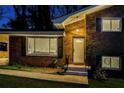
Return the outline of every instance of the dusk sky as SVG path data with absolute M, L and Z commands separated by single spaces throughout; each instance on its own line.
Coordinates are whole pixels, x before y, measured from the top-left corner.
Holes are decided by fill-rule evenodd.
M 9 19 L 10 18 L 14 18 L 15 16 L 14 12 L 13 11 L 13 7 L 10 5 L 4 5 L 0 6 L 2 9 L 3 15 L 0 16 L 0 27 L 4 24 L 8 23 Z
M 15 17 L 15 13 L 13 7 L 13 5 L 0 5 L 0 11 L 2 11 L 2 14 L 0 16 L 0 29 L 5 28 L 3 25 L 6 25 L 9 21 L 10 19 L 14 19 Z M 53 8 L 55 9 L 54 12 L 55 10 L 54 15 L 56 17 L 61 16 L 61 15 L 58 10 L 57 8 Z M 54 7 L 54 6 L 53 5 L 53 7 Z
M 14 10 L 12 5 L 1 5 L 0 7 L 3 13 L 0 17 L 0 28 L 4 27 L 1 25 L 3 25 L 9 22 L 9 19 L 14 19 L 15 17 L 15 15 Z M 59 10 L 56 9 L 55 11 L 57 12 L 54 14 L 58 16 L 59 15 L 57 11 Z

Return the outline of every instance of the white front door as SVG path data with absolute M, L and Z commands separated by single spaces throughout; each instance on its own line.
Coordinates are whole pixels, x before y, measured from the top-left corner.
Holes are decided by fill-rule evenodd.
M 82 63 L 83 65 L 84 61 L 84 38 L 73 38 L 73 49 L 74 47 L 73 52 L 73 62 L 76 63 Z

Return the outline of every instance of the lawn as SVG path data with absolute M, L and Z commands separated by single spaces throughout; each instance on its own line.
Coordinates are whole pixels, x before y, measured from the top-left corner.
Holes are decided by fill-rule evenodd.
M 15 76 L 5 75 L 0 75 L 0 88 L 124 88 L 124 81 L 123 79 L 109 78 L 108 80 L 104 81 L 99 81 L 91 79 L 89 81 L 89 85 L 77 84 L 70 83 L 58 82 L 44 80 L 40 80 L 28 78 L 19 77 Z
M 51 81 L 43 80 L 32 79 L 19 77 L 4 75 L 0 75 L 0 87 L 13 87 L 28 88 L 26 87 L 32 88 L 30 87 L 36 88 L 34 87 L 41 88 L 49 88 L 53 87 L 58 88 L 65 87 L 63 88 L 70 87 L 75 87 L 79 88 L 77 87 L 81 88 L 85 87 L 94 88 L 124 88 L 124 79 L 114 78 L 108 78 L 108 79 L 104 81 L 100 81 L 92 79 L 89 79 L 89 84 L 88 86 L 84 85 L 77 84 L 67 83 L 59 82 L 55 82 Z M 7 69 L 16 70 L 20 70 L 32 72 L 50 73 L 53 73 L 57 70 L 53 68 L 48 68 L 28 67 L 18 65 L 14 65 L 12 66 L 0 66 L 1 69 Z
M 119 79 L 115 78 L 108 78 L 108 80 L 102 81 L 95 80 L 91 79 L 89 79 L 89 87 L 94 88 L 124 88 L 124 79 L 121 79 L 117 78 Z
M 87 85 L 77 84 L 69 83 L 57 82 L 44 80 L 40 80 L 28 78 L 16 77 L 17 76 L 2 75 L 0 73 L 0 88 L 80 88 L 87 87 Z

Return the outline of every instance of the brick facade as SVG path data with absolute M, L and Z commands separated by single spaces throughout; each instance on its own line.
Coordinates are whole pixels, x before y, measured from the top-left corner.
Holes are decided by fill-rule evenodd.
M 50 66 L 50 65 L 52 62 L 53 58 L 49 56 L 30 56 L 26 55 L 26 48 L 25 50 L 26 46 L 26 37 L 22 36 L 10 36 L 9 40 L 10 44 L 9 43 L 10 47 L 9 46 L 10 53 L 9 51 L 10 57 L 9 55 L 10 64 L 16 64 L 16 63 L 24 65 L 33 66 L 38 66 L 45 67 Z
M 103 56 L 101 55 L 108 56 L 118 56 L 121 58 L 122 64 L 121 62 L 122 66 L 121 64 L 122 68 L 122 72 L 124 70 L 123 67 L 124 69 L 123 63 L 124 47 L 124 29 L 123 31 L 124 23 L 123 25 L 124 21 L 123 19 L 124 15 L 124 6 L 113 6 L 110 8 L 106 9 L 96 12 L 93 13 L 86 16 L 86 22 L 87 38 L 86 47 L 87 63 L 89 63 L 89 65 L 94 65 L 94 62 L 93 61 L 96 56 Z M 122 18 L 122 32 L 105 32 L 97 31 L 97 24 L 96 22 L 97 18 L 101 18 L 103 17 L 118 17 Z M 113 73 L 117 75 L 120 75 L 119 74 L 119 73 L 117 74 L 115 70 Z M 110 71 L 111 72 L 112 74 L 112 71 Z

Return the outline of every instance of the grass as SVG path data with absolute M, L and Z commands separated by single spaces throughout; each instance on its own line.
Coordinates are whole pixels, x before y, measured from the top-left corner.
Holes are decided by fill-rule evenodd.
M 0 73 L 0 88 L 80 88 L 87 87 L 87 85 L 79 84 L 68 83 L 58 82 L 44 80 L 40 80 L 28 78 L 24 78 L 15 76 L 5 75 L 1 75 Z
M 108 80 L 104 81 L 98 81 L 93 79 L 89 79 L 89 84 L 88 86 L 77 84 L 67 83 L 59 82 L 55 82 L 51 81 L 43 80 L 32 79 L 19 77 L 6 75 L 0 75 L 0 85 L 1 89 L 3 87 L 9 88 L 7 87 L 24 88 L 36 88 L 34 87 L 39 88 L 53 88 L 51 87 L 57 88 L 61 88 L 61 87 L 63 88 L 70 87 L 74 88 L 72 87 L 80 88 L 84 87 L 95 88 L 124 88 L 124 81 L 123 79 L 115 78 L 108 78 Z M 49 68 L 45 68 L 31 67 L 27 67 L 18 65 L 14 65 L 12 66 L 0 66 L 1 69 L 7 69 L 16 70 L 20 70 L 32 72 L 36 72 L 47 73 L 49 72 L 50 74 L 51 69 Z
M 58 82 L 45 80 L 41 80 L 29 78 L 20 77 L 7 75 L 1 75 L 0 73 L 0 88 L 88 88 L 86 87 L 91 88 L 124 88 L 124 81 L 123 79 L 111 78 L 107 79 L 109 80 L 103 81 L 99 81 L 91 79 L 89 81 L 89 85 L 78 84 L 70 83 Z
M 109 80 L 103 81 L 99 81 L 91 79 L 89 81 L 89 85 L 78 84 L 68 83 L 58 82 L 52 81 L 42 80 L 27 78 L 20 77 L 7 75 L 1 75 L 0 73 L 0 88 L 88 88 L 86 87 L 93 88 L 124 88 L 124 81 L 123 79 L 111 78 L 107 79 Z
M 108 80 L 102 81 L 95 80 L 93 79 L 89 79 L 89 87 L 94 88 L 124 88 L 124 79 L 114 78 L 108 78 Z
M 47 73 L 55 73 L 59 71 L 59 69 L 53 68 L 47 68 L 43 67 L 45 68 L 41 67 L 32 67 L 19 65 L 7 65 L 3 66 L 0 66 L 0 69 L 4 69 L 15 70 L 25 71 L 32 72 Z

